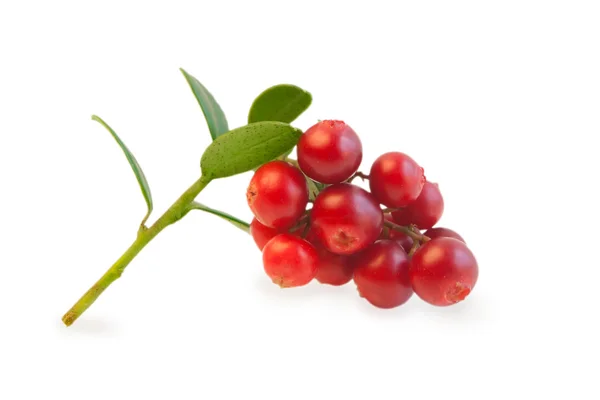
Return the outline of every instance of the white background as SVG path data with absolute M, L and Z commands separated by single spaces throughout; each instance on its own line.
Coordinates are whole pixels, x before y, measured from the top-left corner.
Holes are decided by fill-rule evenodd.
M 600 98 L 600 11 L 597 1 L 426 1 L 308 2 L 262 1 L 106 2 L 4 1 L 0 3 L 0 399 L 121 399 L 144 398 L 175 399 L 427 399 L 565 398 L 598 399 L 598 343 L 598 146 Z M 441 224 L 461 232 L 478 258 L 481 278 L 468 300 L 451 308 L 434 308 L 414 297 L 403 307 L 389 311 L 375 309 L 357 296 L 353 283 L 335 289 L 314 284 L 293 290 L 278 290 L 263 273 L 260 254 L 250 237 L 210 215 L 195 213 L 162 233 L 133 262 L 122 277 L 70 328 L 63 327 L 59 318 L 131 243 L 145 206 L 134 177 L 116 143 L 90 116 L 98 113 L 121 135 L 144 169 L 154 193 L 156 219 L 199 175 L 199 156 L 211 140 L 199 108 L 178 68 L 185 68 L 209 88 L 225 110 L 231 127 L 243 125 L 252 99 L 268 86 L 288 81 L 312 92 L 314 105 L 294 124 L 304 130 L 319 119 L 344 119 L 362 136 L 365 171 L 380 153 L 393 149 L 408 153 L 424 166 L 428 178 L 439 183 L 447 204 Z M 211 183 L 198 199 L 250 220 L 244 192 L 250 174 Z

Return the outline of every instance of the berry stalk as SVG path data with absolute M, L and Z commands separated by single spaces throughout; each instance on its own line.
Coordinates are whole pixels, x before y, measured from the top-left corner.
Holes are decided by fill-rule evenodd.
M 196 197 L 210 182 L 212 178 L 201 176 L 195 183 L 186 190 L 160 218 L 150 227 L 139 231 L 136 239 L 126 251 L 122 255 L 94 285 L 80 298 L 62 318 L 63 323 L 67 326 L 72 325 L 97 299 L 114 281 L 121 277 L 122 273 L 129 264 L 145 246 L 165 228 L 181 219 L 193 208 L 192 203 Z
M 370 176 L 359 171 L 357 171 L 348 179 L 348 183 L 350 183 L 355 180 L 353 179 L 359 178 L 364 181 L 365 180 L 369 180 Z
M 391 229 L 401 232 L 412 238 L 413 240 L 422 242 L 426 242 L 430 240 L 430 238 L 424 235 L 415 232 L 409 227 L 398 225 L 390 221 L 386 220 L 383 224 Z

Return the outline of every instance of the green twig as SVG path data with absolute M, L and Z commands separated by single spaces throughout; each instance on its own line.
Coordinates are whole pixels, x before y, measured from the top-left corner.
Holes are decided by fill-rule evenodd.
M 127 266 L 144 247 L 165 228 L 179 220 L 187 213 L 189 205 L 202 190 L 210 183 L 211 178 L 202 176 L 191 187 L 187 189 L 171 207 L 148 229 L 139 231 L 136 239 L 131 245 L 123 254 L 95 284 L 84 294 L 62 318 L 63 323 L 68 326 L 74 323 L 96 300 L 104 291 L 109 286 L 120 277 Z

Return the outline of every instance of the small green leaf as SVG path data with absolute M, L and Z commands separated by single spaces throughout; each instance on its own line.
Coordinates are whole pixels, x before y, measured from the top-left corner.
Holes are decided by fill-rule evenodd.
M 223 111 L 210 92 L 194 77 L 186 72 L 183 68 L 179 68 L 187 81 L 201 108 L 206 120 L 212 139 L 214 140 L 221 135 L 229 130 L 227 121 Z
M 219 137 L 208 146 L 201 159 L 201 170 L 203 175 L 213 179 L 223 178 L 249 171 L 286 153 L 296 145 L 303 132 L 286 123 L 271 121 L 253 123 L 234 129 Z
M 312 102 L 312 97 L 310 93 L 296 86 L 288 84 L 281 84 L 269 88 L 262 92 L 254 101 L 250 109 L 248 117 L 248 123 L 263 121 L 278 121 L 287 123 L 291 123 L 309 107 Z
M 244 232 L 249 233 L 250 225 L 247 223 L 227 213 L 214 209 L 203 204 L 195 201 L 190 204 L 190 209 L 200 210 L 217 216 L 229 222 L 238 228 L 244 231 Z
M 92 119 L 98 122 L 108 130 L 120 147 L 124 153 L 135 175 L 145 200 L 147 205 L 147 212 L 141 223 L 142 227 L 149 217 L 153 209 L 153 203 L 150 188 L 142 169 L 133 155 L 116 133 L 108 124 L 99 117 L 93 114 Z

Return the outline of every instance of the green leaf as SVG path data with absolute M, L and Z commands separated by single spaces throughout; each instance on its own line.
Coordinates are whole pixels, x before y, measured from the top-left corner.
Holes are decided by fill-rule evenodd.
M 229 130 L 227 121 L 223 111 L 210 92 L 194 77 L 186 72 L 184 69 L 180 68 L 181 71 L 188 83 L 200 106 L 205 117 L 212 139 L 214 140 L 221 135 Z
M 281 84 L 269 88 L 262 92 L 254 101 L 250 109 L 248 117 L 248 123 L 263 121 L 278 121 L 287 123 L 291 123 L 309 107 L 312 102 L 312 95 L 308 92 L 296 86 L 288 84 Z
M 141 223 L 142 227 L 149 217 L 153 209 L 153 203 L 150 188 L 142 169 L 133 155 L 116 133 L 108 124 L 99 117 L 93 114 L 92 119 L 98 122 L 108 130 L 123 151 L 135 175 L 145 200 L 147 205 L 147 212 Z
M 201 159 L 201 170 L 203 175 L 213 179 L 223 178 L 249 171 L 286 153 L 296 145 L 303 132 L 283 122 L 267 121 L 249 124 L 233 130 L 219 137 L 208 146 Z
M 200 210 L 217 216 L 229 222 L 238 228 L 242 230 L 247 233 L 250 233 L 250 225 L 247 223 L 227 213 L 214 209 L 203 204 L 195 201 L 193 201 L 189 207 L 191 209 Z

